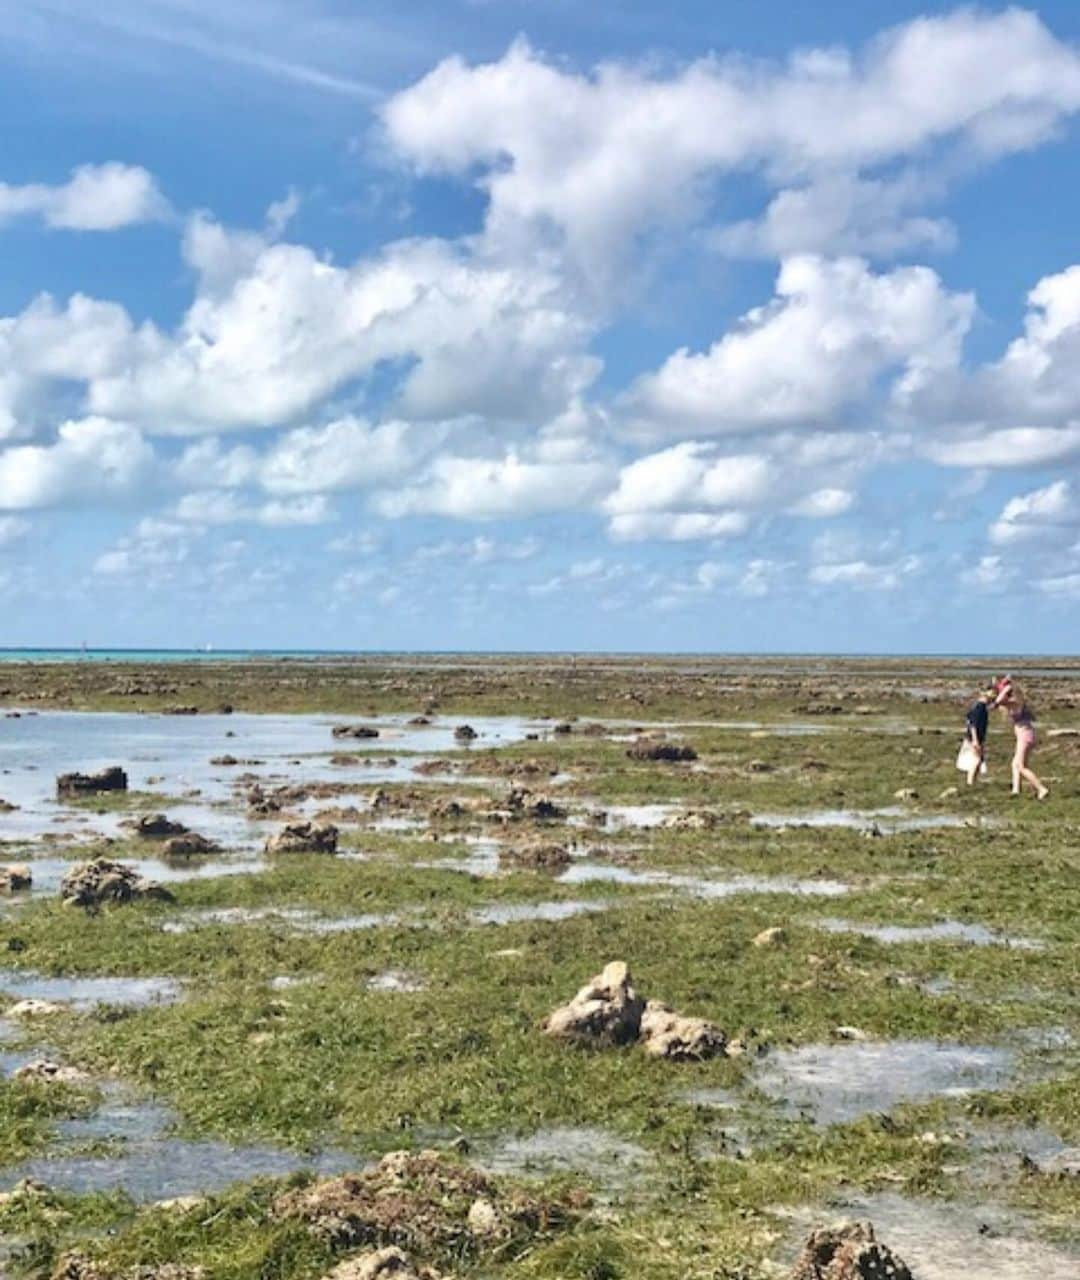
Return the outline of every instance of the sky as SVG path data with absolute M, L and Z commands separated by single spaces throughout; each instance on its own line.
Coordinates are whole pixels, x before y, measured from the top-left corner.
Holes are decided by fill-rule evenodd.
M 777 0 L 608 0 L 263 0 L 14 0 L 0 7 L 0 105 L 7 120 L 0 169 L 0 646 L 991 653 L 1075 653 L 1080 591 L 1080 8 L 1067 0 L 1026 8 Z

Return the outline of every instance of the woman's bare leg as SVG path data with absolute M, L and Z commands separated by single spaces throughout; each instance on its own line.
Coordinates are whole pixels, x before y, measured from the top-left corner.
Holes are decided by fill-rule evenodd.
M 1043 799 L 1049 790 L 1027 764 L 1033 745 L 1030 741 L 1018 739 L 1016 752 L 1013 763 L 1013 792 L 1019 795 L 1021 779 L 1025 780 L 1031 785 L 1039 799 Z

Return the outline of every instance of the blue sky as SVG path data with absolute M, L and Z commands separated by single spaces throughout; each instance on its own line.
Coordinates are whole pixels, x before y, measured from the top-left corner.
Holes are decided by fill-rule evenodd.
M 0 12 L 0 97 L 8 119 L 0 178 L 0 583 L 5 599 L 0 645 L 895 651 L 1072 651 L 1080 599 L 1080 165 L 1080 11 L 1064 2 L 1016 10 L 882 3 L 581 3 L 541 0 L 271 0 L 258 6 L 227 0 L 25 0 Z

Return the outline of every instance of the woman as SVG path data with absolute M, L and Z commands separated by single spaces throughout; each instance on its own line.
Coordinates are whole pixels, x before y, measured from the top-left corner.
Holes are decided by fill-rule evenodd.
M 997 680 L 996 687 L 997 693 L 993 706 L 1001 708 L 1013 726 L 1016 744 L 1012 765 L 1012 794 L 1018 796 L 1021 792 L 1021 783 L 1024 779 L 1035 789 L 1037 799 L 1044 800 L 1049 793 L 1048 789 L 1028 766 L 1028 761 L 1036 741 L 1034 714 L 1022 692 L 1009 676 Z

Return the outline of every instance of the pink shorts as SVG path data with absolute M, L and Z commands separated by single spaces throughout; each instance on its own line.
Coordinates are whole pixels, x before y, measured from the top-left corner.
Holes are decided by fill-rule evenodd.
M 1036 736 L 1034 727 L 1030 725 L 1017 725 L 1015 728 L 1016 740 L 1018 748 L 1023 747 L 1033 748 L 1035 746 Z

